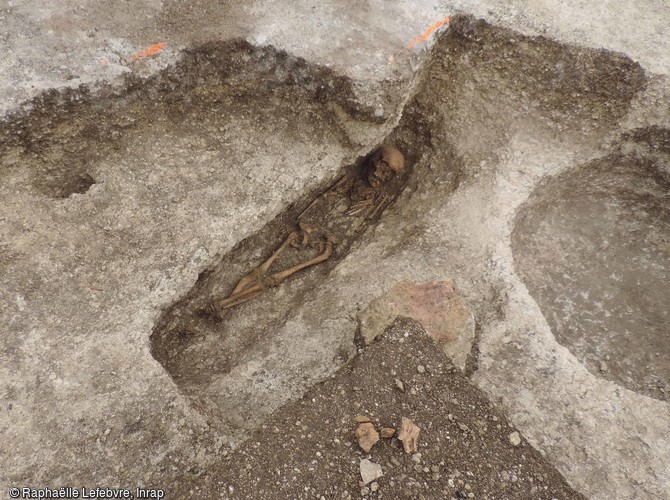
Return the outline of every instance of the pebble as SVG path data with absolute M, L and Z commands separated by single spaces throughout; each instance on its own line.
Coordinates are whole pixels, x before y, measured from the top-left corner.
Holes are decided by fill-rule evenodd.
M 382 438 L 390 438 L 395 434 L 396 430 L 392 428 L 385 427 L 381 429 L 380 434 Z
M 424 366 L 422 365 L 418 365 L 417 367 L 417 371 L 420 375 L 421 374 L 425 373 L 426 370 Z
M 370 423 L 371 421 L 371 420 L 368 416 L 364 415 L 359 415 L 354 418 L 354 420 L 355 422 L 360 423 Z
M 404 451 L 409 454 L 417 452 L 417 443 L 420 432 L 420 428 L 409 419 L 405 417 L 402 417 L 401 424 L 398 434 L 398 438 L 403 444 Z
M 399 379 L 396 378 L 395 380 L 395 384 L 396 386 L 399 390 L 404 392 L 404 386 L 403 382 Z
M 355 435 L 358 441 L 359 446 L 366 452 L 369 452 L 376 442 L 377 443 L 379 440 L 379 434 L 372 423 L 366 422 L 368 423 L 362 423 L 357 426 L 355 430 Z
M 381 465 L 374 463 L 367 459 L 360 460 L 360 472 L 363 483 L 367 485 L 369 483 L 383 476 L 383 473 Z
M 509 439 L 510 443 L 514 446 L 519 446 L 521 443 L 521 439 L 520 434 L 516 431 L 514 432 L 513 432 L 509 435 Z
M 601 361 L 599 367 L 599 368 L 602 373 L 606 373 L 608 370 L 608 366 L 606 362 L 605 361 Z
M 379 489 L 379 484 L 376 482 L 372 482 L 370 486 L 370 490 L 373 492 L 377 492 Z

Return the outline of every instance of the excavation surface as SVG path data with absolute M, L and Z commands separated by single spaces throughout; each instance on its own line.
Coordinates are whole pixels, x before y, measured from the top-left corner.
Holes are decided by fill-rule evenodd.
M 462 495 L 520 497 L 662 498 L 670 494 L 667 330 L 668 272 L 669 83 L 666 76 L 653 74 L 625 55 L 528 36 L 466 16 L 455 16 L 419 58 L 405 51 L 400 72 L 387 68 L 364 86 L 340 66 L 298 57 L 290 52 L 236 38 L 198 43 L 167 65 L 135 72 L 121 83 L 43 93 L 1 122 L 0 275 L 2 374 L 0 428 L 12 445 L 0 447 L 2 486 L 82 484 L 162 487 L 181 495 L 251 496 L 276 486 L 297 497 L 344 495 L 373 497 Z M 344 230 L 329 257 L 216 317 L 206 312 L 213 301 L 226 297 L 240 280 L 269 256 L 303 221 Z M 424 429 L 420 460 L 401 454 L 395 442 L 380 443 L 369 457 L 390 471 L 362 492 L 357 477 L 360 458 L 347 423 L 356 409 L 397 426 L 402 415 L 415 419 Z M 315 206 L 347 171 L 361 177 L 361 167 L 381 143 L 399 148 L 405 155 L 407 171 L 395 179 L 383 208 L 369 217 L 345 213 L 356 204 L 352 190 Z M 278 265 L 290 266 L 324 252 L 317 243 L 293 248 Z M 253 471 L 272 456 L 282 482 L 299 476 L 303 491 Z M 303 473 L 313 467 L 325 490 Z M 300 220 L 313 206 L 320 207 L 312 221 Z M 382 336 L 398 317 L 410 317 Z

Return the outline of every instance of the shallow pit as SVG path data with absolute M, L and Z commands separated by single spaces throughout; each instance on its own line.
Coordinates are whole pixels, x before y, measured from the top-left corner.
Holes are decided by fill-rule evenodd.
M 520 212 L 513 237 L 513 247 L 516 267 L 547 318 L 559 342 L 567 347 L 593 374 L 616 382 L 632 390 L 666 401 L 670 395 L 670 352 L 668 348 L 670 311 L 670 131 L 657 128 L 635 130 L 627 134 L 613 153 L 599 160 L 575 167 L 549 180 L 536 190 Z

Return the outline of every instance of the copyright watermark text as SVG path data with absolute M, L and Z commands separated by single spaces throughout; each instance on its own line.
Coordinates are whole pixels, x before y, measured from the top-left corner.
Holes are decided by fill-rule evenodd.
M 55 488 L 42 488 L 14 487 L 9 490 L 9 497 L 12 499 L 128 499 L 132 500 L 137 499 L 161 499 L 165 497 L 165 493 L 163 489 L 145 488 L 137 488 L 133 489 L 121 488 L 106 488 L 100 487 L 88 488 L 84 487 L 80 488 L 67 487 Z

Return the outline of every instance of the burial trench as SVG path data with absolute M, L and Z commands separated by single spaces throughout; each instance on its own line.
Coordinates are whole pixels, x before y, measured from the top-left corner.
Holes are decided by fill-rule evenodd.
M 565 46 L 542 38 L 530 38 L 465 17 L 457 17 L 440 37 L 420 73 L 396 128 L 365 150 L 370 154 L 380 143 L 391 144 L 404 152 L 407 169 L 392 193 L 390 210 L 397 217 L 422 194 L 429 201 L 414 210 L 429 211 L 483 172 L 481 159 L 510 139 L 508 128 L 522 122 L 558 124 L 584 141 L 604 142 L 609 151 L 602 158 L 545 178 L 519 212 L 512 238 L 515 266 L 550 323 L 556 338 L 596 375 L 666 401 L 669 377 L 666 340 L 669 293 L 668 130 L 644 128 L 607 140 L 647 82 L 640 67 L 618 54 Z M 137 136 L 160 140 L 160 133 L 193 138 L 193 146 L 226 151 L 223 169 L 233 172 L 249 152 L 236 150 L 224 138 L 235 133 L 230 124 L 247 123 L 237 133 L 236 145 L 254 143 L 253 130 L 269 136 L 276 126 L 284 140 L 330 142 L 351 153 L 358 150 L 340 123 L 344 113 L 351 120 L 379 126 L 382 120 L 355 101 L 349 80 L 270 48 L 259 48 L 237 41 L 209 44 L 191 51 L 174 67 L 146 81 L 130 78 L 123 88 L 103 88 L 92 95 L 84 89 L 47 93 L 25 114 L 7 119 L 1 136 L 4 158 L 1 180 L 56 201 L 84 193 L 106 177 L 105 169 L 137 151 Z M 260 401 L 247 394 L 236 400 L 219 390 L 241 364 L 250 362 L 300 314 L 323 307 L 313 299 L 321 287 L 332 285 L 331 275 L 352 249 L 361 252 L 374 241 L 376 228 L 388 218 L 385 212 L 368 221 L 326 261 L 217 318 L 204 312 L 213 299 L 225 297 L 240 279 L 271 254 L 295 226 L 300 215 L 346 171 L 359 172 L 367 159 L 364 153 L 296 198 L 272 220 L 204 266 L 192 289 L 165 308 L 156 322 L 150 341 L 151 352 L 192 405 L 223 432 L 252 429 L 277 407 L 277 401 Z M 328 346 L 330 371 L 347 363 L 356 352 L 354 325 L 345 340 Z M 483 300 L 474 305 L 476 322 L 486 318 L 492 308 Z M 270 382 L 282 363 L 257 368 Z M 144 176 L 154 160 L 134 162 L 134 172 Z M 358 304 L 345 304 L 343 314 L 356 318 Z M 207 180 L 201 178 L 189 197 L 207 188 Z M 286 389 L 295 398 L 305 386 L 297 384 Z M 316 381 L 309 373 L 292 374 L 310 384 Z M 341 299 L 349 293 L 341 288 L 332 292 Z M 411 240 L 416 234 L 398 234 L 399 240 Z M 462 257 L 447 254 L 443 257 L 462 262 Z M 255 414 L 254 418 L 240 419 L 239 414 Z M 170 139 L 159 144 L 170 151 Z M 476 135 L 469 127 L 475 122 L 479 128 Z M 488 290 L 473 289 L 484 298 Z
M 235 366 L 248 360 L 249 351 L 266 341 L 288 321 L 295 310 L 310 300 L 310 296 L 325 280 L 328 275 L 366 233 L 372 231 L 405 188 L 421 155 L 420 148 L 427 146 L 415 133 L 401 126 L 383 141 L 403 149 L 406 167 L 383 187 L 387 202 L 356 214 L 356 204 L 349 195 L 352 185 L 338 194 L 338 188 L 347 177 L 359 182 L 365 179 L 365 172 L 376 149 L 339 171 L 336 177 L 338 181 L 324 190 L 307 194 L 253 235 L 241 242 L 214 267 L 201 274 L 195 287 L 182 299 L 169 308 L 161 317 L 151 337 L 153 355 L 192 399 L 199 411 L 217 421 L 224 420 L 228 429 L 240 426 L 249 430 L 257 423 L 231 419 L 224 402 L 218 401 L 208 388 L 217 386 L 219 377 L 229 376 Z M 337 232 L 332 254 L 323 262 L 300 272 L 278 285 L 268 285 L 259 296 L 224 310 L 218 306 L 242 278 L 251 274 L 276 251 L 291 233 L 299 229 L 305 220 L 314 226 Z M 299 244 L 288 246 L 265 275 L 288 269 L 320 254 L 324 248 L 308 250 Z M 343 365 L 353 356 L 353 343 L 350 350 L 344 349 L 334 354 Z M 406 138 L 410 133 L 414 141 L 410 144 Z

